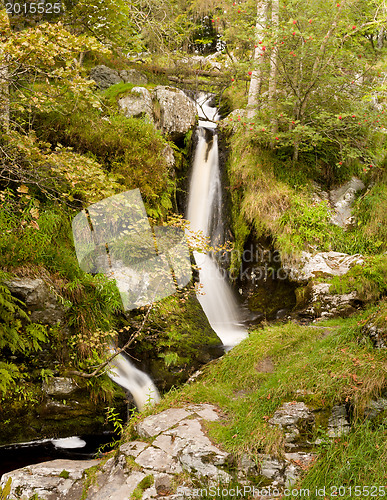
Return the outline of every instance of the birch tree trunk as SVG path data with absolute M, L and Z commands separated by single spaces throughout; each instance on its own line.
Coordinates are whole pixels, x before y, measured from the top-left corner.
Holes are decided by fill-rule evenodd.
M 4 44 L 5 38 L 4 34 L 8 31 L 10 27 L 8 15 L 6 13 L 5 9 L 1 9 L 0 14 L 0 126 L 7 130 L 9 129 L 10 113 L 9 88 L 9 74 L 7 61 L 8 59 L 7 55 L 4 49 Z M 0 3 L 0 8 L 2 7 Z
M 270 59 L 270 70 L 269 81 L 268 94 L 269 106 L 271 117 L 272 133 L 275 134 L 278 129 L 278 120 L 276 115 L 277 109 L 276 100 L 277 78 L 278 56 L 278 42 L 279 12 L 279 0 L 272 0 L 272 12 L 271 17 L 273 30 L 276 36 L 274 37 L 276 42 L 272 49 Z
M 267 19 L 267 4 L 266 0 L 257 0 L 257 18 L 256 22 L 255 45 L 253 60 L 254 68 L 251 77 L 248 98 L 247 109 L 247 118 L 250 119 L 254 117 L 259 107 L 259 99 L 262 83 L 262 73 L 261 64 L 263 59 L 263 55 L 262 47 L 260 43 L 262 35 Z

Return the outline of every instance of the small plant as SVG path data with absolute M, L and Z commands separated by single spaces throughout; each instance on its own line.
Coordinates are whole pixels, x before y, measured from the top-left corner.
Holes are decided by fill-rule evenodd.
M 66 470 L 64 468 L 64 471 L 63 469 L 59 475 L 59 477 L 66 479 L 68 479 L 70 475 L 70 473 Z
M 0 488 L 0 500 L 7 500 L 10 493 L 11 492 L 12 478 L 8 478 L 6 485 L 2 488 Z

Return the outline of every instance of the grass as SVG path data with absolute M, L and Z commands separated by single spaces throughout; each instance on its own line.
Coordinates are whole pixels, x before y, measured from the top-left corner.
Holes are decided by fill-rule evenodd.
M 223 421 L 209 424 L 210 435 L 229 451 L 239 455 L 246 452 L 253 456 L 262 452 L 280 456 L 283 452 L 283 436 L 280 430 L 269 425 L 267 421 L 284 401 L 303 400 L 312 408 L 329 408 L 336 404 L 348 404 L 351 408 L 354 422 L 360 419 L 367 404 L 373 397 L 377 397 L 387 381 L 387 363 L 384 353 L 373 350 L 371 343 L 362 339 L 361 327 L 373 310 L 349 319 L 322 322 L 317 326 L 301 326 L 293 322 L 268 327 L 252 332 L 250 336 L 221 359 L 208 365 L 198 381 L 168 394 L 156 411 L 190 402 L 208 402 L 219 406 L 228 417 Z M 273 370 L 261 371 L 263 360 L 270 360 Z
M 321 450 L 318 459 L 301 483 L 300 488 L 308 488 L 313 494 L 307 498 L 322 498 L 325 494 L 329 498 L 333 497 L 336 490 L 336 495 L 343 499 L 385 496 L 387 480 L 387 426 L 383 425 L 374 429 L 370 423 L 365 422 L 354 427 L 348 436 L 333 441 Z M 313 493 L 317 488 L 321 493 L 325 491 L 324 495 L 317 496 Z

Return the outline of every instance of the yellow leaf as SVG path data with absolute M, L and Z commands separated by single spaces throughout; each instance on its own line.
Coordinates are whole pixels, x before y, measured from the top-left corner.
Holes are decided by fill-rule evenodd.
M 22 185 L 17 188 L 17 192 L 22 193 L 28 193 L 29 190 L 27 186 L 23 185 Z
M 38 219 L 39 217 L 39 210 L 36 208 L 32 208 L 30 211 L 31 216 L 35 219 Z

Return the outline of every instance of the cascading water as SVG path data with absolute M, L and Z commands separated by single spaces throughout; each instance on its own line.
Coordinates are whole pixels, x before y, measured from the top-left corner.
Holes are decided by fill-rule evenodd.
M 160 401 L 160 395 L 154 383 L 148 375 L 135 367 L 124 355 L 119 354 L 111 361 L 108 374 L 111 379 L 119 385 L 131 393 L 139 411 L 143 410 L 147 404 L 154 404 Z
M 219 243 L 223 232 L 222 223 L 222 198 L 218 154 L 218 140 L 216 131 L 217 109 L 210 106 L 208 97 L 202 95 L 198 100 L 199 123 L 198 134 L 198 141 L 194 159 L 192 176 L 190 185 L 187 218 L 190 222 L 190 231 L 198 232 L 209 238 L 212 244 Z M 198 299 L 213 329 L 221 340 L 226 349 L 231 348 L 247 337 L 247 331 L 241 326 L 237 304 L 230 288 L 212 256 L 208 254 L 194 252 L 195 260 L 199 270 L 199 277 L 201 285 L 201 291 L 198 295 Z

